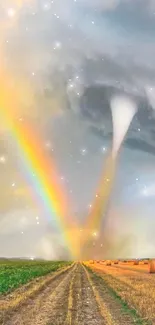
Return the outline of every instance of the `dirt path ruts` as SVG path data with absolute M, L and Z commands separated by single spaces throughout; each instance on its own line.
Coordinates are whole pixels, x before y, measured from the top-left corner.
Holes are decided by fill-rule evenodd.
M 3 320 L 0 324 L 7 325 L 83 325 L 117 325 L 124 324 L 131 325 L 135 323 L 132 318 L 128 315 L 123 314 L 120 306 L 101 283 L 92 276 L 85 267 L 78 263 L 69 269 L 64 273 L 62 273 L 52 281 L 33 297 L 30 297 L 21 305 L 7 314 L 4 314 Z
M 10 313 L 5 315 L 1 324 L 10 325 L 35 325 L 33 324 L 39 325 L 48 324 L 50 320 L 52 321 L 54 315 L 54 322 L 51 322 L 52 325 L 59 325 L 64 323 L 65 317 L 66 312 L 67 314 L 68 304 L 68 284 L 77 266 L 76 265 L 72 268 L 69 268 L 66 272 L 61 274 L 57 277 L 53 279 L 53 281 L 46 286 L 42 291 L 37 293 L 37 295 L 28 299 L 25 304 L 18 308 L 18 307 Z
M 73 284 L 72 295 L 73 293 L 72 299 L 73 303 L 72 316 L 72 322 L 68 324 L 70 325 L 105 325 L 106 323 L 101 314 L 99 306 L 94 295 L 93 289 L 91 284 L 88 278 L 85 269 L 81 266 L 83 265 L 79 265 L 76 271 L 76 273 L 75 280 Z
M 91 266 L 91 269 L 100 277 L 101 277 L 105 286 L 111 288 L 124 302 L 128 304 L 130 310 L 134 311 L 135 310 L 141 319 L 139 323 L 137 318 L 137 324 L 155 324 L 155 310 L 154 297 L 155 299 L 154 290 L 154 282 L 152 282 L 152 277 L 148 275 L 144 274 L 138 273 L 133 273 L 126 270 L 122 270 L 110 267 L 112 266 L 106 267 L 106 266 L 102 268 L 98 267 Z
M 93 287 L 94 294 L 98 303 L 102 315 L 105 320 L 105 324 L 110 325 L 120 325 L 122 324 L 131 325 L 135 324 L 135 320 L 131 315 L 130 313 L 124 310 L 120 301 L 116 300 L 114 296 L 112 296 L 107 285 L 103 282 L 101 278 L 97 277 L 91 273 L 89 273 L 86 269 L 87 276 Z

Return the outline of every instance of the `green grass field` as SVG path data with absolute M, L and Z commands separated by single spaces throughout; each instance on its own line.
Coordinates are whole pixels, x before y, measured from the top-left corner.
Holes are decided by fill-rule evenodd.
M 67 266 L 71 264 L 71 262 L 55 261 L 57 262 L 51 261 L 28 261 L 22 260 L 1 260 L 0 263 L 0 294 L 8 293 L 9 292 L 37 277 L 43 276 L 51 272 L 57 271 L 59 269 L 64 266 Z

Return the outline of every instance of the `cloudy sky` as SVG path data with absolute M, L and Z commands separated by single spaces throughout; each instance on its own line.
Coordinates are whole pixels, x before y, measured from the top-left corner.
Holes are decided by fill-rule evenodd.
M 34 138 L 39 134 L 38 145 L 44 155 L 55 162 L 59 184 L 65 192 L 70 202 L 70 214 L 76 216 L 81 231 L 91 208 L 106 156 L 112 145 L 113 128 L 110 103 L 113 96 L 125 96 L 134 102 L 138 109 L 133 119 L 119 154 L 114 184 L 101 232 L 101 237 L 93 242 L 96 256 L 102 257 L 105 253 L 113 256 L 148 257 L 154 256 L 155 244 L 154 234 L 155 226 L 154 216 L 155 202 L 155 80 L 155 0 L 68 0 L 59 0 L 1 0 L 0 9 L 0 59 L 3 64 L 0 70 L 0 178 L 1 182 L 0 199 L 0 256 L 43 256 L 47 258 L 59 258 L 67 256 L 67 245 L 62 238 L 62 228 L 58 229 L 55 217 L 51 214 L 50 219 L 41 196 L 37 198 L 36 187 L 30 181 L 31 171 L 25 171 L 26 162 L 23 148 L 19 148 L 19 138 L 21 134 L 16 134 L 14 126 L 17 120 L 21 123 L 20 130 L 25 122 L 32 127 Z M 122 112 L 122 120 L 126 114 Z M 51 176 L 47 172 L 46 179 Z

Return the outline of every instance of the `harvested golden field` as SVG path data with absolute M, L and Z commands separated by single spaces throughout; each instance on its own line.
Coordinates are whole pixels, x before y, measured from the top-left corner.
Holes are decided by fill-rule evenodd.
M 98 263 L 90 264 L 88 261 L 86 264 L 95 274 L 100 276 L 103 280 L 105 284 L 113 290 L 116 294 L 118 296 L 131 308 L 132 308 L 140 315 L 142 319 L 150 322 L 150 324 L 155 324 L 155 274 L 150 274 L 149 271 L 148 265 L 131 265 L 128 263 L 115 265 L 113 262 L 112 265 L 105 265 L 108 263 Z

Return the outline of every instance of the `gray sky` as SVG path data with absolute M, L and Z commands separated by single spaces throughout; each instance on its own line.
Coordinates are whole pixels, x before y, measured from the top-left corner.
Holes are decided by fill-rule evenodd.
M 59 177 L 71 202 L 71 213 L 75 214 L 82 226 L 92 203 L 106 154 L 111 147 L 113 129 L 110 108 L 110 101 L 113 95 L 128 95 L 137 103 L 138 111 L 133 120 L 120 153 L 115 182 L 105 224 L 108 234 L 114 231 L 114 241 L 109 244 L 109 254 L 112 254 L 118 242 L 118 250 L 114 254 L 133 256 L 153 256 L 155 244 L 154 234 L 155 182 L 155 67 L 155 0 L 145 0 L 104 0 L 62 0 L 53 0 L 23 1 L 20 9 L 16 1 L 2 0 L 0 7 L 0 35 L 1 57 L 5 63 L 7 73 L 12 79 L 14 89 L 21 101 L 16 110 L 16 118 L 31 123 L 40 135 L 40 146 L 49 157 L 53 157 L 59 171 Z M 23 165 L 24 157 L 23 152 L 19 151 L 11 129 L 1 116 L 0 167 L 1 190 L 0 195 L 0 255 L 21 256 L 41 256 L 45 254 L 47 258 L 56 258 L 66 254 L 66 249 L 63 245 L 61 233 L 57 228 L 53 217 L 49 219 L 43 205 L 34 200 L 36 194 Z M 101 257 L 105 239 L 101 243 L 95 243 Z M 121 240 L 125 240 L 122 251 Z M 17 196 L 21 192 L 25 194 Z

